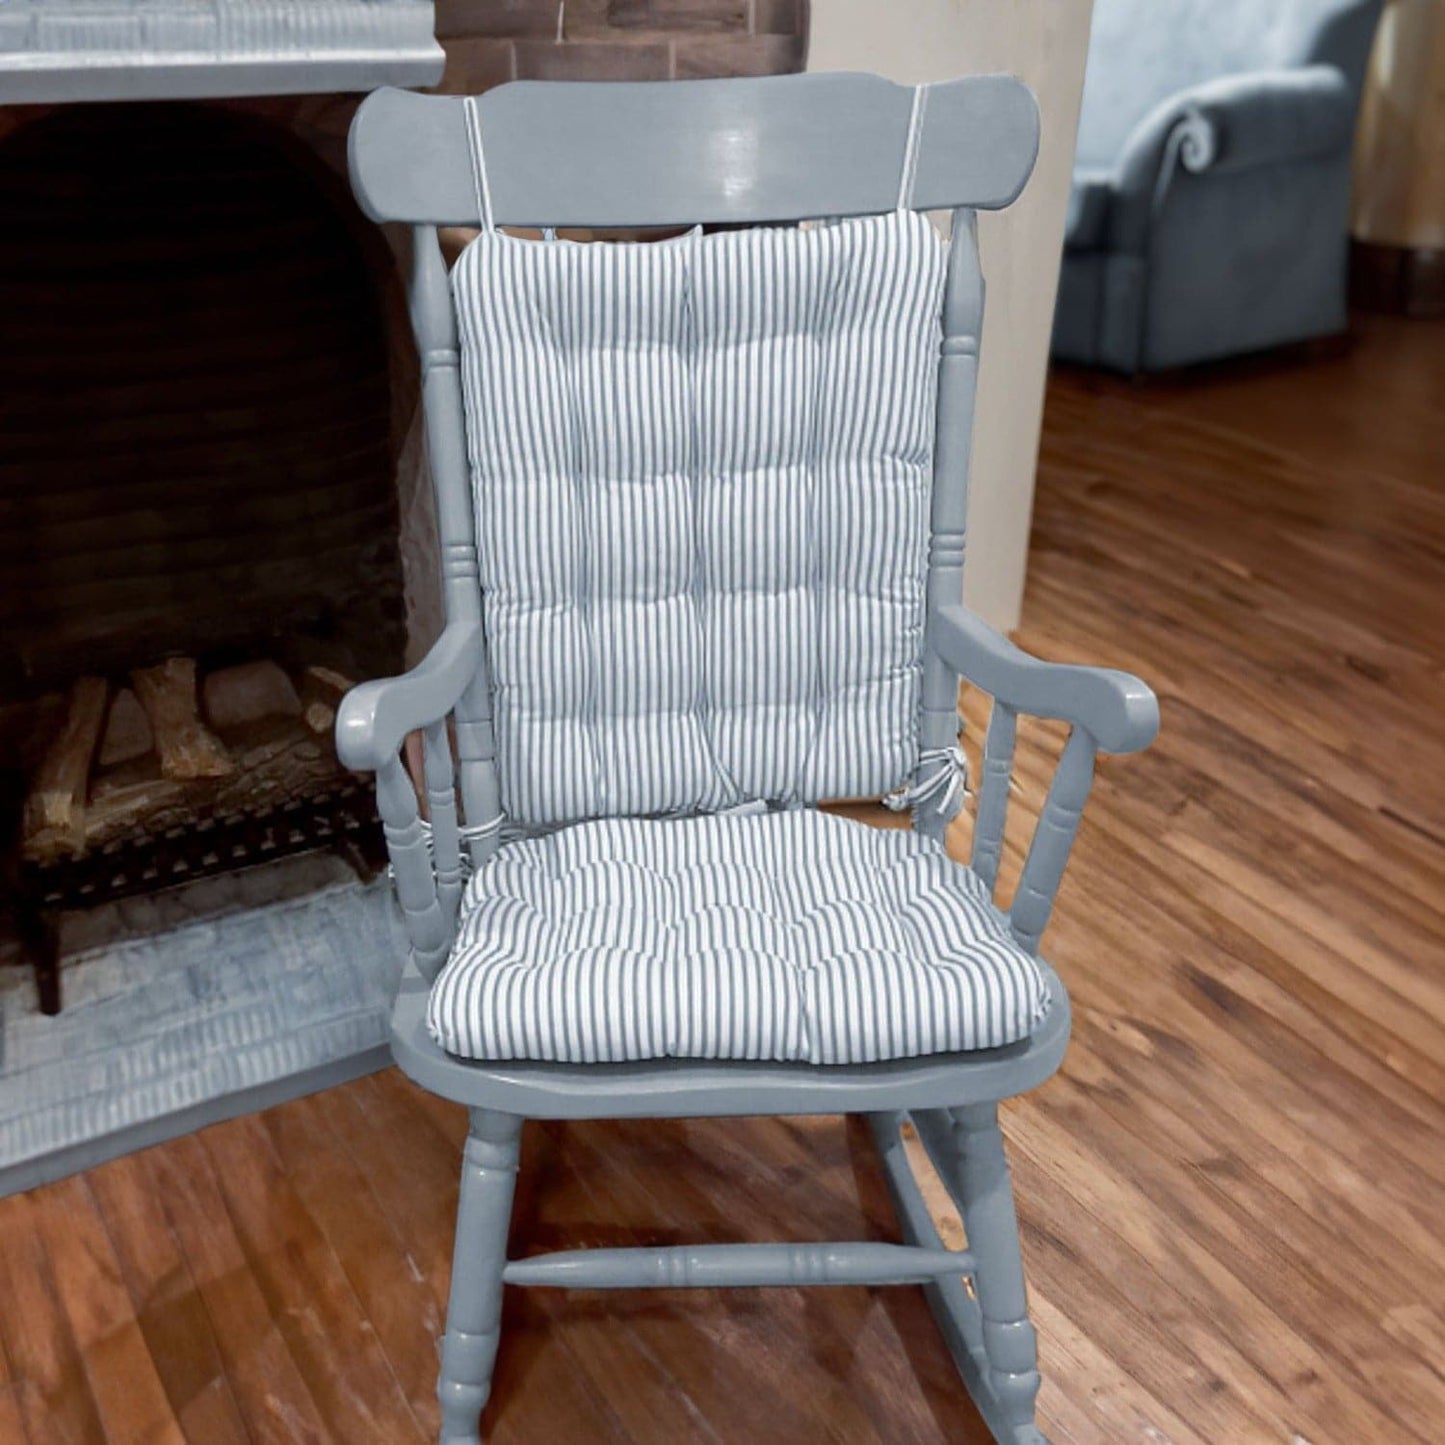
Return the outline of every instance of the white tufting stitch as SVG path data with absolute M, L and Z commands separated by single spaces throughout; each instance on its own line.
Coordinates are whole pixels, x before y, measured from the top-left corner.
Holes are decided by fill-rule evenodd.
M 846 1064 L 1000 1046 L 1027 1037 L 1048 1007 L 1047 989 L 1037 963 L 1014 942 L 981 881 L 930 839 L 902 830 L 881 830 L 809 809 L 674 820 L 605 819 L 506 845 L 481 866 L 464 896 L 457 946 L 430 993 L 429 1028 L 444 1049 L 469 1058 L 612 1062 L 674 1057 Z

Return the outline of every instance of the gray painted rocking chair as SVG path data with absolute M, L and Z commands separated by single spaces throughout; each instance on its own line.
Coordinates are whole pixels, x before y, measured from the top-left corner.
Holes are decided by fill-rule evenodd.
M 775 79 L 638 85 L 509 84 L 477 100 L 378 91 L 357 112 L 349 150 L 355 191 L 370 217 L 413 227 L 412 297 L 442 548 L 447 627 L 427 658 L 406 677 L 363 684 L 344 701 L 336 731 L 346 764 L 374 772 L 411 952 L 392 1021 L 395 1059 L 415 1082 L 470 1109 L 440 1386 L 444 1442 L 474 1441 L 494 1370 L 504 1284 L 580 1288 L 842 1284 L 923 1284 L 966 1386 L 999 1441 L 1035 1443 L 1036 1350 L 996 1104 L 1044 1082 L 1060 1064 L 1071 1024 L 1066 990 L 1037 953 L 1100 751 L 1120 754 L 1146 747 L 1158 729 L 1157 703 L 1146 685 L 1120 672 L 1045 663 L 1023 654 L 961 607 L 967 480 L 983 294 L 974 212 L 1011 204 L 1033 168 L 1039 128 L 1032 95 L 1009 77 L 973 77 L 914 91 L 867 75 L 807 75 Z M 518 1049 L 463 1057 L 442 1047 L 427 1009 L 468 914 L 467 876 L 514 851 L 501 835 L 518 822 L 507 762 L 521 758 L 491 620 L 487 566 L 505 565 L 479 521 L 475 395 L 489 358 L 465 314 L 468 298 L 444 267 L 437 226 L 745 226 L 800 238 L 874 218 L 948 208 L 954 219 L 927 345 L 925 499 L 921 507 L 916 689 L 910 705 L 912 758 L 955 758 L 959 677 L 993 697 L 969 873 L 1001 935 L 1041 981 L 1044 1003 L 1024 1034 L 1003 1045 L 830 1064 L 763 1052 L 585 1062 Z M 905 1243 L 751 1244 L 565 1252 L 507 1260 L 507 1233 L 524 1119 L 866 1113 L 895 1199 Z M 1072 726 L 1009 913 L 987 902 L 998 874 L 1018 714 L 1065 720 Z M 909 1118 L 960 1208 L 969 1247 L 944 1249 L 905 1158 L 900 1129 Z M 918 846 L 940 837 L 962 790 L 918 778 L 910 791 Z M 831 794 L 740 786 L 710 811 L 736 816 L 800 806 Z M 400 755 L 406 736 L 423 733 L 426 820 Z M 507 265 L 568 242 L 508 240 Z M 588 814 L 563 806 L 542 824 L 581 822 Z M 533 659 L 562 675 L 576 661 Z M 689 237 L 699 248 L 738 236 Z

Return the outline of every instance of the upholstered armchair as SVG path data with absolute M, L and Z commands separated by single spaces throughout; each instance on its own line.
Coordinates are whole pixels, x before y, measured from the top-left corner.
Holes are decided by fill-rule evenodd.
M 1382 0 L 1096 0 L 1053 338 L 1055 358 L 1133 373 L 1186 365 L 1340 332 L 1346 325 L 1346 277 L 1352 142 L 1363 77 Z

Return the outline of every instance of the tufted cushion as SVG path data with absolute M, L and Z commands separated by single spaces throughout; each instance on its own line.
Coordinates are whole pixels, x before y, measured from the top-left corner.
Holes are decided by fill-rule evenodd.
M 903 213 L 807 229 L 760 229 L 636 245 L 537 243 L 485 232 L 464 251 L 453 272 L 503 810 L 516 822 L 547 825 L 601 816 L 716 810 L 754 799 L 804 801 L 888 792 L 915 768 L 944 249 L 925 217 Z
M 1035 961 L 1014 943 L 978 876 L 949 859 L 938 843 L 908 831 L 875 829 L 810 809 L 674 820 L 599 820 L 505 846 L 483 864 L 465 893 L 457 944 L 431 991 L 428 1025 L 443 1049 L 471 1058 L 612 1062 L 672 1057 L 846 1064 L 1000 1046 L 1026 1037 L 1048 1008 L 1047 990 Z

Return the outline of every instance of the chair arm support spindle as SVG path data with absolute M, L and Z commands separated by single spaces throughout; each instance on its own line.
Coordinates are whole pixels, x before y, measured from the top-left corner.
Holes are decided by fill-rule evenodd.
M 1055 901 L 1093 779 L 1096 748 L 1086 729 L 1076 726 L 1066 743 L 1033 836 L 1010 911 L 1010 928 L 1017 942 L 1031 953 L 1036 953 Z
M 434 979 L 450 951 L 453 925 L 442 906 L 427 836 L 420 817 L 414 786 L 399 756 L 394 756 L 377 769 L 378 804 L 405 929 L 418 969 L 427 979 Z
M 991 891 L 995 887 L 1000 863 L 1007 818 L 1008 799 L 1016 737 L 1017 712 L 1008 703 L 994 699 L 985 738 L 971 861 L 974 871 Z

